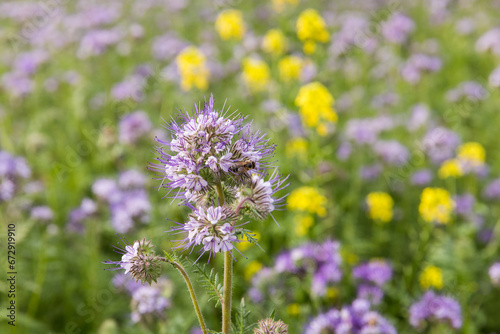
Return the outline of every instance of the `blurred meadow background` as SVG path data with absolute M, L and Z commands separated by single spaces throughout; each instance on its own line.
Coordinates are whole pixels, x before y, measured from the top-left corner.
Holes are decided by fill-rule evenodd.
M 170 249 L 175 236 L 164 233 L 174 225 L 169 220 L 184 222 L 189 209 L 162 197 L 167 193 L 146 166 L 155 159 L 154 137 L 166 140 L 171 136 L 162 125 L 179 110 L 188 109 L 214 95 L 216 108 L 228 107 L 250 117 L 254 129 L 265 131 L 277 147 L 274 159 L 282 174 L 290 175 L 285 208 L 273 214 L 280 226 L 271 220 L 249 223 L 263 250 L 245 241 L 238 246 L 247 258 L 236 255 L 234 295 L 236 306 L 243 297 L 253 322 L 274 314 L 289 325 L 289 333 L 500 333 L 500 134 L 500 1 L 466 0 L 373 1 L 237 0 L 156 0 L 90 1 L 43 0 L 0 2 L 0 219 L 2 223 L 1 249 L 5 250 L 7 224 L 16 223 L 17 327 L 8 326 L 5 318 L 8 286 L 5 279 L 0 280 L 2 310 L 0 333 L 200 333 L 181 276 L 169 267 L 157 285 L 143 287 L 129 280 L 121 271 L 105 271 L 104 260 L 120 258 L 111 247 L 118 242 L 117 232 L 131 241 L 146 237 L 161 249 Z M 198 285 L 197 290 L 208 326 L 219 330 L 221 312 Z M 222 272 L 222 255 L 206 266 Z M 7 269 L 6 255 L 1 259 Z

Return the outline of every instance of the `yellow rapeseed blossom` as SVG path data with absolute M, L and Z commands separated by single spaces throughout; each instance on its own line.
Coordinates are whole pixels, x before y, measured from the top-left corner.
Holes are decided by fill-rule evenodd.
M 243 67 L 243 78 L 245 82 L 251 91 L 260 91 L 265 90 L 270 80 L 270 71 L 268 65 L 263 61 L 259 59 L 253 58 L 245 58 L 242 63 Z
M 263 266 L 262 263 L 256 260 L 253 260 L 247 265 L 244 271 L 244 276 L 247 281 L 251 279 L 262 267 Z
M 457 159 L 450 159 L 443 162 L 438 172 L 438 176 L 442 179 L 452 177 L 456 178 L 462 176 L 463 174 L 463 170 L 461 164 L 461 162 Z
M 295 217 L 294 222 L 295 220 L 295 231 L 297 235 L 297 236 L 302 237 L 300 236 L 305 236 L 314 222 L 314 218 L 312 216 L 308 215 L 306 216 L 299 216 Z
M 287 4 L 291 5 L 295 7 L 299 2 L 299 0 L 272 0 L 273 8 L 276 12 L 282 12 L 287 5 Z
M 296 315 L 300 314 L 300 305 L 297 303 L 292 303 L 287 306 L 287 313 L 292 316 L 296 316 Z
M 455 203 L 451 198 L 450 194 L 447 190 L 440 188 L 432 188 L 428 187 L 423 190 L 421 195 L 421 199 L 419 209 L 420 214 L 425 221 L 432 222 L 436 222 L 442 224 L 448 224 L 451 220 L 451 213 L 454 207 Z
M 392 211 L 394 202 L 390 195 L 384 192 L 370 192 L 366 198 L 366 202 L 368 206 L 370 218 L 378 222 L 386 223 L 392 220 L 393 213 Z
M 242 242 L 239 243 L 237 248 L 242 251 L 244 251 L 248 249 L 250 247 L 254 245 L 248 241 L 246 235 L 242 238 Z M 261 236 L 259 232 L 255 231 L 250 232 L 253 234 L 254 234 L 254 238 L 258 240 L 260 240 Z
M 280 60 L 278 64 L 279 74 L 282 81 L 287 82 L 294 80 L 299 80 L 303 67 L 304 63 L 302 59 L 296 56 L 287 56 Z
M 307 9 L 299 15 L 296 26 L 298 38 L 304 43 L 304 52 L 307 54 L 312 54 L 315 50 L 316 42 L 320 42 L 324 43 L 328 42 L 330 37 L 329 33 L 326 29 L 326 25 L 324 21 L 317 11 L 313 9 Z
M 295 211 L 306 211 L 312 214 L 316 214 L 319 216 L 326 216 L 326 210 L 325 206 L 327 202 L 326 198 L 318 192 L 318 190 L 312 187 L 305 186 L 296 189 L 290 194 L 287 200 L 288 206 L 289 209 Z
M 307 153 L 308 148 L 308 144 L 307 140 L 302 137 L 297 137 L 293 139 L 292 139 L 286 143 L 286 155 L 289 157 L 298 157 L 302 159 L 304 159 Z
M 325 86 L 318 82 L 313 82 L 301 87 L 295 100 L 295 104 L 300 108 L 299 111 L 306 126 L 311 127 L 317 127 L 318 132 L 321 134 L 321 127 L 325 122 L 333 123 L 337 121 L 337 115 L 332 106 L 334 102 L 334 99 Z
M 287 46 L 287 41 L 285 35 L 280 30 L 276 29 L 270 29 L 264 37 L 262 41 L 262 49 L 266 52 L 277 56 L 282 54 L 286 50 Z
M 245 33 L 245 26 L 242 15 L 241 11 L 233 9 L 229 9 L 221 12 L 218 16 L 215 23 L 215 28 L 218 33 L 223 40 L 230 40 L 228 39 L 241 40 Z
M 422 288 L 427 289 L 433 287 L 437 289 L 442 289 L 443 285 L 442 270 L 439 268 L 435 266 L 429 265 L 424 269 L 420 276 L 420 284 Z
M 461 145 L 458 149 L 458 158 L 462 161 L 473 166 L 480 166 L 484 164 L 485 160 L 485 151 L 484 147 L 480 144 L 476 142 L 468 142 Z
M 190 46 L 181 51 L 176 60 L 177 65 L 181 79 L 181 87 L 184 91 L 188 91 L 194 86 L 201 90 L 205 90 L 208 86 L 209 72 L 206 62 L 206 57 L 199 49 L 193 46 Z

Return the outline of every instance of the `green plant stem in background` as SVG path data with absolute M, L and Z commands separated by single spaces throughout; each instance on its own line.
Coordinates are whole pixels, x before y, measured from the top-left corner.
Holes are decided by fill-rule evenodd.
M 202 314 L 199 305 L 197 298 L 195 294 L 194 289 L 187 273 L 183 267 L 179 263 L 172 261 L 167 260 L 166 258 L 162 258 L 162 260 L 172 265 L 180 272 L 184 279 L 186 283 L 197 315 L 200 325 L 203 334 L 208 334 L 207 328 Z
M 224 257 L 224 292 L 222 308 L 222 332 L 225 334 L 230 334 L 231 324 L 231 306 L 232 290 L 233 260 L 231 255 L 229 251 L 226 251 Z M 224 195 L 221 183 L 219 182 L 216 187 L 219 199 L 219 206 L 224 206 Z

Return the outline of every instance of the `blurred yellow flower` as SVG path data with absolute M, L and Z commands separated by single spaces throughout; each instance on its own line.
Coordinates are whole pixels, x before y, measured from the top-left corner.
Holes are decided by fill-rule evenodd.
M 463 172 L 460 161 L 457 159 L 450 159 L 443 162 L 438 172 L 438 176 L 442 179 L 453 177 L 455 178 L 463 175 Z
M 391 221 L 393 214 L 392 210 L 394 203 L 392 197 L 388 194 L 384 192 L 370 192 L 366 198 L 366 202 L 368 206 L 370 218 L 378 222 L 382 222 L 383 223 Z
M 262 41 L 262 48 L 264 51 L 273 55 L 280 55 L 286 50 L 287 46 L 287 41 L 285 35 L 280 30 L 276 29 L 270 29 L 264 37 Z
M 320 42 L 324 43 L 328 42 L 330 37 L 329 33 L 326 29 L 326 25 L 324 21 L 317 11 L 313 9 L 307 9 L 299 15 L 296 26 L 298 38 L 304 43 L 304 53 L 309 54 L 314 53 L 315 49 L 316 42 Z
M 263 61 L 259 59 L 253 58 L 245 58 L 242 63 L 243 67 L 243 78 L 245 82 L 251 91 L 260 91 L 265 90 L 270 80 L 270 73 L 268 65 Z
M 280 60 L 278 64 L 278 67 L 281 80 L 285 82 L 288 82 L 292 80 L 298 80 L 300 77 L 304 63 L 302 59 L 296 56 L 287 56 Z
M 244 271 L 244 276 L 247 281 L 248 281 L 261 269 L 263 265 L 259 261 L 255 260 L 253 260 L 247 265 Z
M 206 64 L 206 57 L 199 49 L 193 46 L 189 46 L 180 52 L 176 59 L 176 63 L 178 68 L 181 79 L 181 86 L 182 90 L 187 91 L 191 89 L 194 86 L 201 90 L 208 89 L 209 70 Z
M 248 249 L 250 247 L 254 245 L 248 241 L 246 235 L 242 238 L 242 242 L 239 243 L 237 248 L 242 251 L 244 251 Z M 258 240 L 261 238 L 260 232 L 255 231 L 250 232 L 256 235 L 253 237 Z
M 289 304 L 287 307 L 287 313 L 293 316 L 300 314 L 300 305 L 297 303 L 292 303 L 294 304 Z
M 336 299 L 339 295 L 339 289 L 338 289 L 334 287 L 329 287 L 327 290 L 327 295 L 326 293 L 327 298 L 331 300 Z
M 427 289 L 433 287 L 437 289 L 442 289 L 443 285 L 442 270 L 435 266 L 429 265 L 428 264 L 423 271 L 420 276 L 420 284 L 422 288 Z
M 337 121 L 337 115 L 335 111 L 332 107 L 334 99 L 325 86 L 318 82 L 313 82 L 301 87 L 295 100 L 295 104 L 300 108 L 299 111 L 306 126 L 311 127 L 317 127 L 324 124 L 319 122 L 333 123 Z M 318 132 L 321 134 L 321 128 L 317 128 Z
M 468 142 L 461 145 L 458 149 L 458 158 L 462 161 L 473 166 L 480 166 L 484 164 L 485 160 L 485 151 L 484 147 L 480 144 L 476 142 Z
M 327 202 L 326 198 L 318 192 L 318 190 L 312 187 L 305 186 L 296 189 L 290 194 L 287 200 L 288 206 L 289 209 L 295 211 L 307 211 L 312 214 L 316 214 L 322 217 L 326 215 L 326 210 L 325 206 Z
M 442 224 L 446 224 L 450 222 L 451 218 L 451 213 L 454 207 L 455 203 L 451 198 L 450 194 L 447 190 L 440 188 L 432 188 L 428 187 L 423 190 L 421 195 L 421 199 L 419 207 L 419 211 L 422 217 L 425 221 L 432 222 L 436 222 Z
M 302 159 L 304 159 L 306 156 L 308 148 L 308 141 L 302 137 L 297 137 L 287 142 L 286 147 L 286 155 L 289 157 L 298 157 Z
M 294 222 L 295 220 L 295 231 L 297 235 L 297 236 L 302 237 L 300 236 L 305 236 L 314 222 L 314 218 L 312 216 L 308 215 L 306 216 L 299 216 L 295 217 Z
M 282 12 L 286 6 L 288 4 L 289 4 L 295 7 L 299 2 L 299 0 L 272 0 L 273 8 L 276 12 Z
M 242 15 L 241 11 L 233 9 L 229 9 L 221 12 L 218 16 L 215 23 L 215 28 L 218 33 L 223 40 L 230 40 L 228 39 L 241 40 L 245 33 L 245 26 Z

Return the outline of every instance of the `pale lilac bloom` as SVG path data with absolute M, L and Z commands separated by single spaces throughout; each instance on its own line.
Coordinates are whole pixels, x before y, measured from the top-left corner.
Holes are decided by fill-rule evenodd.
M 395 328 L 383 317 L 375 311 L 370 310 L 370 304 L 367 300 L 357 299 L 350 305 L 342 307 L 340 310 L 334 309 L 319 315 L 308 323 L 303 332 L 305 334 L 319 334 L 326 333 L 349 334 L 397 334 Z
M 136 170 L 128 170 L 120 174 L 118 181 L 118 185 L 119 185 L 121 189 L 140 188 L 144 187 L 146 180 L 145 175 L 140 172 Z
M 143 111 L 137 111 L 130 114 L 126 115 L 120 120 L 119 127 L 119 141 L 123 144 L 131 145 L 136 143 L 139 139 L 147 134 L 152 128 L 152 124 L 147 114 Z
M 381 165 L 379 164 L 375 164 L 367 166 L 362 166 L 360 171 L 360 175 L 363 180 L 372 180 L 377 179 L 380 175 L 383 169 Z
M 86 33 L 81 40 L 77 53 L 78 58 L 85 59 L 90 57 L 99 55 L 105 52 L 109 47 L 118 43 L 122 39 L 123 33 L 119 30 L 115 29 L 113 30 L 92 30 Z
M 440 58 L 435 56 L 431 56 L 424 54 L 414 54 L 408 59 L 401 69 L 401 74 L 404 80 L 412 84 L 415 84 L 419 82 L 423 72 L 435 72 L 441 69 L 442 65 L 442 62 Z
M 474 198 L 476 197 L 469 193 L 465 193 L 467 194 L 460 195 L 456 195 L 454 199 L 455 203 L 455 212 L 459 215 L 465 216 L 471 214 L 473 210 L 476 199 Z
M 32 219 L 42 221 L 51 221 L 53 218 L 53 213 L 51 209 L 47 206 L 36 206 L 31 209 L 31 211 L 30 215 Z
M 26 75 L 18 72 L 7 72 L 1 77 L 2 81 L 1 82 L 4 90 L 8 91 L 12 96 L 17 97 L 21 97 L 26 95 L 32 92 L 34 88 L 34 84 L 33 80 Z
M 340 145 L 337 151 L 337 158 L 342 161 L 344 161 L 348 159 L 352 152 L 352 148 L 351 144 L 347 141 L 343 141 Z
M 395 127 L 396 124 L 392 118 L 388 116 L 381 116 L 374 118 L 350 119 L 347 123 L 345 129 L 345 134 L 347 138 L 354 141 L 359 144 L 369 144 L 373 143 L 377 140 L 378 136 L 381 132 L 389 130 Z
M 477 40 L 476 45 L 476 50 L 479 52 L 485 52 L 490 51 L 496 55 L 500 55 L 500 28 L 497 27 L 490 30 L 484 34 Z
M 483 196 L 487 199 L 492 200 L 500 200 L 500 178 L 499 178 L 490 182 L 486 187 L 483 192 Z
M 131 315 L 132 322 L 137 323 L 143 318 L 147 318 L 152 316 L 162 318 L 166 308 L 170 307 L 171 304 L 169 299 L 162 295 L 160 285 L 161 287 L 161 282 L 159 286 L 142 286 L 133 292 L 131 302 L 133 311 Z
M 460 143 L 460 139 L 458 135 L 454 132 L 443 127 L 437 127 L 427 132 L 422 141 L 422 147 L 425 152 L 435 164 L 440 164 L 446 160 L 451 158 L 454 156 L 455 150 Z
M 418 328 L 422 327 L 424 325 L 425 321 L 446 323 L 455 329 L 460 329 L 462 326 L 461 307 L 454 299 L 445 296 L 437 295 L 432 291 L 428 291 L 421 299 L 410 307 L 410 323 L 413 327 Z
M 422 169 L 415 172 L 411 175 L 411 183 L 414 185 L 423 186 L 428 185 L 432 181 L 433 177 L 431 170 L 427 169 Z
M 114 99 L 119 101 L 129 99 L 131 99 L 137 102 L 143 100 L 143 89 L 147 83 L 143 77 L 136 75 L 131 76 L 127 77 L 124 81 L 120 82 L 113 86 L 111 93 Z
M 484 100 L 488 96 L 488 92 L 480 83 L 473 81 L 467 81 L 459 84 L 456 88 L 449 90 L 446 94 L 446 98 L 451 102 L 456 102 L 462 99 L 466 99 L 473 102 Z
M 399 95 L 393 92 L 389 92 L 381 94 L 375 96 L 371 101 L 371 105 L 373 108 L 380 109 L 392 106 L 398 103 L 399 99 Z
M 409 35 L 415 28 L 415 24 L 412 19 L 405 15 L 398 12 L 396 12 L 386 21 L 382 23 L 382 33 L 384 37 L 390 42 L 400 44 L 404 43 L 407 39 Z
M 372 261 L 361 264 L 357 266 L 353 269 L 353 277 L 364 281 L 373 283 L 380 287 L 392 278 L 393 273 L 392 268 L 388 262 L 384 260 L 372 260 Z
M 488 273 L 491 281 L 493 285 L 498 286 L 500 286 L 500 262 L 496 262 L 490 267 Z
M 384 160 L 388 164 L 396 166 L 401 166 L 405 164 L 408 160 L 410 154 L 408 149 L 403 145 L 397 141 L 393 140 L 380 140 L 375 143 L 373 148 L 376 154 Z
M 14 62 L 13 67 L 14 72 L 21 74 L 19 75 L 24 75 L 29 76 L 35 73 L 40 65 L 48 60 L 49 55 L 46 51 L 42 50 L 36 50 L 26 52 L 22 53 L 17 56 Z
M 165 34 L 157 37 L 153 40 L 152 51 L 154 58 L 161 60 L 171 60 L 175 58 L 183 49 L 189 45 L 188 43 L 180 39 L 174 34 L 171 31 Z
M 489 79 L 489 83 L 492 87 L 496 88 L 500 87 L 500 66 L 499 66 L 490 74 Z
M 429 122 L 430 116 L 430 111 L 428 106 L 424 104 L 418 104 L 413 107 L 412 106 L 411 115 L 406 125 L 408 130 L 412 132 L 416 131 L 427 124 Z
M 380 304 L 384 296 L 384 291 L 379 287 L 374 285 L 368 284 L 359 284 L 357 290 L 357 298 L 359 299 L 363 299 L 369 301 L 371 304 L 376 305 Z

